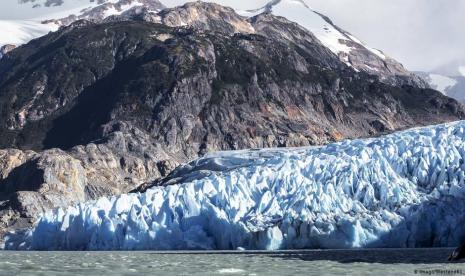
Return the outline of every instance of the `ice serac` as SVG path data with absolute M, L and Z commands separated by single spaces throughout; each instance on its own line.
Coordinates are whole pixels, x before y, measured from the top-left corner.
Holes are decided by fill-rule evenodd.
M 353 70 L 341 62 L 308 31 L 297 24 L 271 14 L 262 14 L 252 18 L 241 17 L 232 10 L 215 4 L 192 3 L 165 12 L 158 19 L 178 25 L 177 15 L 190 14 L 193 27 L 173 27 L 141 20 L 119 20 L 97 23 L 81 20 L 11 51 L 0 60 L 0 92 L 0 148 L 20 148 L 20 153 L 11 150 L 0 151 L 0 238 L 5 230 L 17 227 L 18 221 L 34 222 L 40 205 L 45 209 L 65 206 L 84 200 L 125 193 L 167 175 L 176 165 L 214 151 L 254 148 L 320 145 L 346 138 L 358 138 L 411 127 L 453 121 L 464 118 L 465 107 L 435 91 L 403 86 L 396 87 L 387 85 L 374 76 Z M 62 168 L 75 164 L 80 177 L 62 179 Z M 43 174 L 49 167 L 51 177 L 35 177 L 31 183 L 25 175 Z M 250 25 L 257 34 L 234 33 Z M 24 185 L 16 185 L 19 177 Z M 63 151 L 48 151 L 56 147 Z M 74 194 L 86 195 L 77 199 Z M 18 161 L 17 155 L 26 156 Z
M 201 158 L 175 170 L 162 186 L 153 187 L 142 193 L 125 194 L 117 197 L 105 198 L 46 213 L 34 229 L 26 233 L 9 235 L 5 244 L 7 249 L 131 250 L 136 249 L 263 249 L 399 247 L 456 246 L 465 239 L 465 163 L 465 121 L 455 123 L 415 129 L 374 139 L 345 141 L 321 147 L 221 152 Z

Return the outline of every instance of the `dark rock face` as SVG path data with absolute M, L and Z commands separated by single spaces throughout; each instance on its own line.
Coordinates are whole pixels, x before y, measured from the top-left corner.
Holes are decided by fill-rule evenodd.
M 145 183 L 154 181 L 167 174 L 178 165 L 176 159 L 166 154 L 160 145 L 155 145 L 147 134 L 124 123 L 116 123 L 112 132 L 100 143 L 91 143 L 84 146 L 77 146 L 67 151 L 53 149 L 37 152 L 28 150 L 24 151 L 14 149 L 0 150 L 0 200 L 2 204 L 0 208 L 0 232 L 10 227 L 17 227 L 18 223 L 22 224 L 26 221 L 30 221 L 38 214 L 57 206 L 65 206 L 92 199 L 117 194 L 126 193 Z
M 266 13 L 245 22 L 231 13 L 230 24 L 216 30 L 209 27 L 223 25 L 199 24 L 192 27 L 175 28 L 151 22 L 125 21 L 97 24 L 85 21 L 79 21 L 13 51 L 0 60 L 0 147 L 13 149 L 0 151 L 0 186 L 2 197 L 0 217 L 4 229 L 31 220 L 36 214 L 53 207 L 67 205 L 105 195 L 127 192 L 168 174 L 180 163 L 200 156 L 209 151 L 252 148 L 316 145 L 347 138 L 369 136 L 404 128 L 456 120 L 464 117 L 464 106 L 435 91 L 414 86 L 388 85 L 377 76 L 355 71 L 343 63 L 309 33 L 295 24 Z M 166 16 L 166 22 L 176 22 L 176 15 Z M 250 27 L 254 29 L 254 34 L 243 31 Z
M 452 254 L 449 256 L 448 260 L 451 261 L 457 261 L 465 258 L 465 244 L 463 244 L 463 245 L 454 250 Z
M 11 44 L 6 44 L 8 45 L 1 46 L 0 49 L 0 59 L 6 54 L 12 50 L 16 48 L 16 46 Z
M 447 96 L 455 99 L 463 104 L 465 101 L 465 76 L 457 76 L 437 75 L 438 77 L 449 79 L 449 81 L 452 81 L 451 86 L 445 87 L 438 87 L 438 83 L 437 83 L 431 78 L 432 74 L 423 72 L 416 72 L 419 76 L 426 80 L 432 88 L 437 90 L 441 89 L 443 94 Z
M 173 27 L 188 25 L 198 30 L 209 31 L 218 31 L 224 33 L 243 33 L 279 36 L 287 40 L 290 36 L 295 43 L 308 35 L 301 36 L 299 31 L 302 27 L 296 24 L 289 24 L 290 22 L 271 16 L 274 6 L 279 5 L 282 0 L 272 0 L 267 5 L 260 9 L 251 12 L 263 11 L 261 15 L 252 18 L 248 18 L 238 15 L 230 8 L 211 3 L 207 4 L 200 2 L 192 2 L 170 9 L 165 9 L 159 12 L 154 12 L 147 8 L 129 11 L 120 16 L 110 18 L 106 20 L 121 20 L 122 18 L 136 20 L 140 20 L 162 24 Z M 299 1 L 302 8 L 307 9 L 310 16 L 314 13 L 340 32 L 344 38 L 338 42 L 351 48 L 350 53 L 342 52 L 338 54 L 339 61 L 350 65 L 357 70 L 378 76 L 381 81 L 394 86 L 411 85 L 427 89 L 427 82 L 405 69 L 402 64 L 387 56 L 379 50 L 369 49 L 348 32 L 338 27 L 327 17 L 310 9 L 305 2 Z M 314 36 L 311 40 L 317 40 Z
M 96 25 L 88 22 L 78 22 L 60 32 L 49 35 L 15 51 L 0 63 L 0 110 L 6 119 L 0 122 L 0 146 L 36 150 L 54 148 L 67 149 L 101 139 L 112 131 L 111 122 L 124 121 L 148 133 L 150 137 L 163 144 L 171 152 L 190 158 L 196 157 L 201 151 L 255 147 L 292 146 L 325 143 L 347 137 L 369 136 L 383 131 L 456 119 L 463 115 L 462 105 L 432 90 L 425 90 L 410 86 L 400 87 L 386 85 L 373 76 L 355 72 L 343 64 L 308 34 L 308 38 L 293 43 L 280 37 L 280 30 L 293 27 L 277 21 L 269 23 L 263 32 L 269 35 L 206 33 L 184 28 L 176 29 L 145 22 L 119 22 Z M 257 19 L 257 25 L 264 23 Z

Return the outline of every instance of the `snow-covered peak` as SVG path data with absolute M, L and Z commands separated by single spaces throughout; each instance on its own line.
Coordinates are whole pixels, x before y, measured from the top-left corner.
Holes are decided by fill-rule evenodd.
M 457 84 L 457 80 L 453 79 L 453 78 L 436 74 L 429 74 L 430 85 L 435 89 L 445 94 L 447 90 Z
M 314 10 L 307 4 L 306 0 L 258 0 L 245 3 L 243 1 L 223 0 L 206 0 L 203 2 L 210 2 L 231 7 L 240 15 L 251 18 L 264 13 L 270 13 L 274 15 L 283 17 L 290 21 L 294 22 L 311 32 L 318 40 L 343 62 L 357 71 L 363 71 L 378 76 L 383 81 L 387 83 L 396 85 L 401 84 L 407 84 L 425 87 L 427 86 L 425 82 L 405 69 L 402 64 L 394 60 L 378 50 L 369 47 L 356 37 L 336 26 L 330 19 Z M 161 0 L 166 6 L 174 8 L 173 1 L 167 0 Z M 182 4 L 188 1 L 176 0 L 176 5 Z M 255 9 L 252 5 L 256 5 Z
M 118 1 L 116 0 L 100 0 L 98 1 L 82 0 L 21 0 L 17 1 L 13 0 L 6 0 L 2 5 L 7 8 L 0 10 L 0 18 L 4 20 L 35 20 L 56 18 L 78 13 L 84 9 L 95 7 L 103 3 L 111 1 Z
M 69 24 L 78 19 L 102 19 L 111 15 L 118 15 L 129 9 L 139 6 L 155 6 L 162 9 L 162 4 L 157 6 L 158 1 L 154 0 L 60 0 L 39 0 L 35 1 L 29 0 L 23 0 L 16 5 L 8 7 L 14 10 L 15 18 L 11 18 L 5 10 L 0 11 L 0 18 L 10 20 L 2 22 L 0 30 L 0 44 L 19 44 L 24 43 L 34 38 L 55 30 L 60 26 Z M 271 12 L 276 15 L 284 17 L 301 25 L 309 30 L 326 46 L 337 55 L 344 54 L 345 62 L 350 65 L 347 55 L 353 50 L 355 44 L 361 45 L 374 54 L 384 59 L 384 55 L 378 51 L 365 46 L 360 40 L 334 26 L 327 18 L 317 13 L 303 0 L 272 0 L 261 7 L 246 11 L 240 11 L 242 4 L 230 1 L 223 3 L 224 1 L 217 0 L 212 2 L 231 5 L 239 13 L 246 16 L 253 16 L 265 12 Z M 161 0 L 168 6 L 172 6 L 175 1 L 178 5 L 184 1 Z M 258 6 L 264 1 L 257 1 Z
M 244 2 L 229 0 L 208 0 L 211 2 L 222 5 L 230 6 L 238 13 L 247 17 L 252 17 L 262 13 L 271 13 L 275 15 L 284 17 L 296 23 L 310 31 L 316 38 L 343 62 L 357 71 L 362 71 L 379 76 L 381 80 L 391 84 L 407 83 L 425 87 L 423 82 L 410 73 L 398 62 L 385 55 L 380 51 L 369 47 L 352 35 L 333 24 L 329 18 L 315 11 L 303 0 L 259 0 L 247 3 L 246 7 L 258 6 L 244 11 Z M 21 44 L 55 30 L 60 26 L 67 25 L 79 19 L 100 20 L 112 15 L 131 14 L 127 11 L 138 9 L 145 12 L 153 12 L 155 17 L 157 12 L 164 7 L 172 7 L 184 4 L 192 1 L 176 0 L 133 0 L 45 0 L 39 1 L 23 0 L 24 3 L 16 6 L 26 5 L 25 14 L 30 10 L 38 10 L 37 14 L 30 18 L 26 16 L 20 16 L 21 20 L 9 20 L 1 24 L 9 26 L 0 29 L 0 46 L 7 44 Z M 188 21 L 197 23 L 195 14 L 190 14 L 191 18 Z M 180 14 L 174 23 L 186 21 Z M 251 28 L 242 23 L 243 27 L 237 29 L 247 31 Z M 0 12 L 0 18 L 10 18 L 7 16 L 1 17 L 4 12 Z M 230 20 L 230 18 L 223 18 L 223 20 Z
M 266 12 L 272 13 L 276 15 L 285 17 L 289 20 L 295 22 L 309 30 L 326 46 L 333 52 L 336 54 L 343 52 L 350 53 L 350 47 L 340 42 L 348 39 L 347 37 L 336 29 L 321 16 L 313 11 L 303 0 L 273 0 L 263 7 L 258 9 L 242 12 L 242 15 L 251 16 Z
M 118 14 L 136 6 L 156 7 L 156 9 L 160 9 L 164 7 L 159 1 L 155 0 L 22 0 L 12 5 L 13 1 L 9 0 L 10 2 L 6 4 L 7 9 L 0 10 L 0 18 L 3 20 L 23 20 L 38 21 L 51 20 L 63 18 L 73 15 L 76 17 L 80 17 L 84 16 L 96 8 L 100 11 L 102 11 L 101 15 L 106 16 Z
M 464 78 L 465 76 L 465 66 L 459 66 L 459 69 L 458 69 L 460 73 Z
M 460 69 L 453 70 L 448 70 L 452 75 L 446 75 L 439 73 L 433 73 L 417 72 L 418 75 L 428 82 L 429 86 L 434 89 L 439 91 L 445 95 L 449 97 L 453 98 L 460 102 L 465 103 L 465 75 L 461 75 L 456 72 L 460 72 Z
M 43 24 L 39 22 L 31 20 L 0 20 L 0 47 L 7 44 L 18 45 L 26 43 L 33 39 L 44 35 L 51 31 L 54 31 L 58 29 L 58 26 Z
M 239 11 L 240 14 L 246 16 L 254 16 L 261 13 L 271 13 L 275 15 L 284 17 L 298 24 L 313 33 L 318 40 L 332 52 L 339 57 L 340 60 L 357 71 L 363 71 L 380 76 L 381 79 L 388 82 L 397 76 L 406 77 L 412 79 L 414 83 L 421 86 L 425 85 L 422 81 L 418 79 L 405 69 L 402 64 L 387 56 L 381 51 L 368 46 L 353 35 L 337 26 L 327 17 L 316 11 L 304 0 L 272 0 L 260 8 L 243 11 Z
M 61 26 L 68 25 L 77 20 L 83 19 L 90 20 L 96 20 L 94 21 L 102 20 L 110 16 L 120 15 L 131 10 L 144 8 L 152 12 L 158 12 L 165 7 L 157 0 L 111 0 L 94 7 L 89 7 L 85 9 L 80 10 L 78 13 L 74 13 L 67 16 L 61 17 L 56 17 L 53 19 L 43 21 L 42 23 L 53 23 Z
M 26 43 L 33 39 L 44 35 L 52 31 L 56 31 L 60 26 L 67 25 L 79 19 L 100 20 L 112 15 L 118 15 L 131 9 L 144 6 L 149 8 L 154 11 L 162 10 L 163 6 L 158 0 L 59 0 L 55 1 L 51 0 L 32 1 L 28 0 L 23 0 L 13 5 L 11 3 L 7 5 L 8 9 L 4 9 L 0 10 L 0 46 L 8 44 L 18 45 Z
M 228 25 L 236 32 L 255 32 L 248 22 L 258 22 L 270 14 L 276 16 L 282 17 L 289 21 L 296 23 L 303 29 L 308 30 L 313 36 L 312 41 L 317 40 L 344 63 L 356 71 L 362 71 L 379 77 L 381 81 L 394 85 L 408 84 L 423 87 L 427 86 L 425 82 L 405 69 L 402 64 L 390 58 L 378 50 L 369 47 L 356 37 L 336 26 L 330 19 L 314 10 L 303 0 L 258 0 L 245 3 L 241 1 L 225 0 L 207 0 L 190 3 L 180 0 L 174 6 L 172 0 L 161 0 L 175 15 L 169 20 L 161 22 L 170 26 L 199 25 L 205 27 L 209 30 L 214 30 L 216 25 L 222 26 Z M 211 3 L 230 7 L 223 17 L 219 15 L 223 9 L 216 7 L 213 12 L 208 12 L 208 7 L 212 7 Z M 235 12 L 243 16 L 243 19 L 231 14 Z M 257 8 L 250 8 L 254 3 Z M 162 12 L 162 16 L 168 12 Z M 203 16 L 199 16 L 202 12 Z
M 276 15 L 284 17 L 291 21 L 295 22 L 309 30 L 327 47 L 334 53 L 339 56 L 341 53 L 350 54 L 354 43 L 361 45 L 374 54 L 383 59 L 387 58 L 379 51 L 368 47 L 358 39 L 346 32 L 339 29 L 326 17 L 313 10 L 304 0 L 272 0 L 268 4 L 258 9 L 239 12 L 245 16 L 251 16 L 266 12 L 272 13 Z M 348 60 L 346 62 L 349 66 L 350 64 Z
M 118 15 L 136 6 L 155 7 L 154 11 L 163 7 L 157 0 L 55 0 L 23 0 L 16 5 L 8 8 L 14 9 L 17 16 L 13 20 L 3 21 L 0 30 L 0 45 L 9 44 L 22 44 L 34 38 L 55 30 L 60 26 L 69 24 L 78 19 L 103 19 L 112 15 Z M 214 0 L 209 2 L 229 5 L 241 14 L 247 16 L 253 16 L 265 12 L 269 12 L 295 22 L 311 31 L 320 41 L 334 53 L 341 57 L 343 61 L 357 69 L 364 69 L 369 70 L 377 66 L 370 65 L 360 68 L 349 60 L 350 52 L 360 47 L 366 49 L 380 58 L 385 59 L 384 55 L 379 51 L 369 48 L 353 36 L 339 29 L 326 17 L 316 12 L 303 0 L 272 0 L 262 6 L 263 1 L 256 1 L 258 7 L 247 11 L 240 11 L 243 4 L 238 1 L 228 1 Z M 186 1 L 161 0 L 168 6 L 173 6 L 173 3 L 180 4 Z M 5 10 L 0 13 L 0 18 L 10 18 Z

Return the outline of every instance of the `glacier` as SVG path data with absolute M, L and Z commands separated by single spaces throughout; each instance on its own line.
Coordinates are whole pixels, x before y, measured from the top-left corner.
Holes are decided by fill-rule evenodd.
M 214 153 L 177 168 L 161 186 L 153 187 L 142 193 L 124 194 L 51 211 L 43 215 L 33 229 L 7 235 L 4 245 L 5 249 L 62 250 L 207 250 L 252 249 L 269 250 L 288 249 L 456 246 L 465 239 L 465 120 L 459 122 L 413 129 L 371 139 L 346 140 L 320 147 L 233 151 Z

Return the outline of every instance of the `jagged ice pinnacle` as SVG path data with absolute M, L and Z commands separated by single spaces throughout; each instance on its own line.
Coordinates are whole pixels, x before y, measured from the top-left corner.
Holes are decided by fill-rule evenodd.
M 374 139 L 345 141 L 321 147 L 230 152 L 212 154 L 177 169 L 168 183 L 173 185 L 152 188 L 141 194 L 127 194 L 85 203 L 44 214 L 34 229 L 22 234 L 10 234 L 4 246 L 8 249 L 124 250 L 141 249 L 167 250 L 194 249 L 269 249 L 391 247 L 454 246 L 462 240 L 465 233 L 465 121 L 456 123 L 415 129 Z

